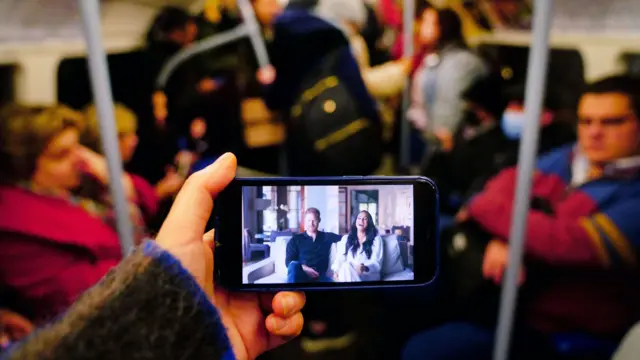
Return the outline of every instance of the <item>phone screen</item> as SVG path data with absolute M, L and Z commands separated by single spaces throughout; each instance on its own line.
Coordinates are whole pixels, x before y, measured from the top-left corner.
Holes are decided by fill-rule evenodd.
M 314 288 L 395 285 L 409 285 L 428 282 L 435 276 L 436 251 L 434 230 L 437 225 L 434 208 L 437 204 L 435 189 L 432 184 L 397 178 L 393 182 L 362 178 L 358 180 L 324 180 L 327 184 L 310 181 L 243 182 L 236 187 L 240 192 L 233 197 L 239 203 L 240 221 L 235 221 L 235 236 L 242 239 L 238 246 L 219 238 L 220 249 L 224 248 L 223 268 L 219 274 L 229 283 L 245 288 Z M 229 226 L 220 219 L 221 235 L 230 236 Z M 220 263 L 216 255 L 216 267 Z M 228 214 L 226 210 L 218 213 Z

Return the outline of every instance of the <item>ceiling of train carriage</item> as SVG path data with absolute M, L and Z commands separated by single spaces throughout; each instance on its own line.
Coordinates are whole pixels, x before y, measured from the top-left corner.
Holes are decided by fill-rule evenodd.
M 0 0 L 0 43 L 10 43 L 30 41 L 39 41 L 75 39 L 83 37 L 78 6 L 78 0 Z M 166 5 L 173 5 L 195 10 L 202 7 L 205 0 L 100 0 L 103 35 L 107 37 L 127 36 L 131 37 L 143 34 L 157 9 Z

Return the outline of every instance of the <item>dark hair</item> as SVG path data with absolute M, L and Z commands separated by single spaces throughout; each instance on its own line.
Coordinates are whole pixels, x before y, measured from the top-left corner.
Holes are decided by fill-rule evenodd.
M 147 44 L 150 44 L 167 41 L 167 37 L 171 32 L 184 29 L 189 22 L 193 21 L 193 17 L 185 10 L 179 7 L 171 6 L 166 6 L 160 10 L 154 19 L 146 37 Z
M 622 94 L 628 97 L 631 104 L 631 108 L 635 116 L 640 118 L 640 79 L 635 78 L 625 75 L 617 75 L 604 78 L 587 85 L 583 94 L 587 94 L 589 93 L 594 94 L 617 93 Z
M 547 86 L 545 90 L 545 95 L 543 101 L 543 105 L 544 109 L 552 111 L 557 111 L 571 106 L 566 105 L 566 101 L 563 101 L 564 94 L 562 93 L 567 90 L 552 83 L 554 82 L 550 78 L 547 82 Z M 504 89 L 504 96 L 508 102 L 514 101 L 521 102 L 525 101 L 526 84 L 520 84 L 509 86 Z
M 441 49 L 446 46 L 452 44 L 462 47 L 467 47 L 462 30 L 462 23 L 460 17 L 454 10 L 447 8 L 443 9 L 436 9 L 440 31 L 440 36 L 438 40 L 437 48 Z
M 463 99 L 476 105 L 477 105 L 492 115 L 494 118 L 499 119 L 502 115 L 507 105 L 507 101 L 503 93 L 504 81 L 500 74 L 491 73 L 487 76 L 477 79 L 463 94 Z
M 366 240 L 362 244 L 364 252 L 369 260 L 372 254 L 372 248 L 375 237 L 379 234 L 376 228 L 371 215 L 368 211 L 362 210 L 357 214 L 365 213 L 367 217 L 367 227 L 365 231 L 366 236 Z M 356 226 L 357 216 L 353 222 L 348 235 L 347 236 L 347 242 L 345 248 L 345 254 L 346 256 L 350 248 L 355 258 L 360 245 L 357 234 L 358 231 Z
M 424 12 L 429 9 L 433 9 L 433 7 L 428 1 L 424 0 L 416 0 L 415 3 L 415 12 L 414 12 L 416 20 L 421 18 Z

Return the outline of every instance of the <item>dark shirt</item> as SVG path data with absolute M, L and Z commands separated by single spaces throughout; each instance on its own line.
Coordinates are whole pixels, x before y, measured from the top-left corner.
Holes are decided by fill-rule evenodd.
M 325 274 L 328 270 L 331 248 L 333 240 L 329 233 L 317 231 L 315 242 L 306 232 L 294 235 L 287 245 L 285 264 L 288 266 L 291 261 L 299 261 L 302 265 L 306 265 L 314 269 L 320 274 Z

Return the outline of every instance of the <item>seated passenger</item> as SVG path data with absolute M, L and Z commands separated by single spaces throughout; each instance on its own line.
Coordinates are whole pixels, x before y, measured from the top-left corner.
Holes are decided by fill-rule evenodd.
M 293 283 L 316 282 L 332 282 L 331 278 L 326 275 L 329 268 L 329 264 L 333 242 L 329 234 L 317 229 L 321 220 L 319 210 L 315 208 L 308 208 L 305 212 L 305 216 L 304 221 L 305 229 L 304 233 L 294 235 L 287 245 L 285 263 L 288 269 L 288 282 Z
M 332 267 L 335 281 L 344 282 L 379 281 L 383 255 L 383 247 L 382 240 L 373 221 L 371 214 L 368 211 L 364 210 L 359 213 L 350 230 L 349 234 L 345 235 L 338 244 L 337 255 Z
M 443 199 L 449 199 L 453 195 L 465 200 L 482 189 L 487 180 L 503 169 L 514 165 L 517 161 L 520 142 L 520 135 L 525 125 L 524 100 L 524 86 L 517 86 L 505 89 L 503 80 L 496 75 L 478 81 L 465 92 L 464 97 L 469 110 L 463 124 L 455 136 L 452 149 L 447 152 L 437 152 L 426 166 L 425 175 L 436 180 Z M 541 120 L 538 153 L 542 154 L 575 141 L 575 131 L 569 122 L 558 117 L 563 105 L 558 102 L 559 95 L 551 85 L 547 90 Z M 453 214 L 458 210 L 455 205 L 442 201 L 442 210 L 448 214 Z
M 526 355 L 540 359 L 556 356 L 560 349 L 554 341 L 559 334 L 578 334 L 603 341 L 618 341 L 640 317 L 640 290 L 637 285 L 640 278 L 637 267 L 640 244 L 640 119 L 640 81 L 621 76 L 604 79 L 590 85 L 581 98 L 578 110 L 578 144 L 558 149 L 542 157 L 533 176 L 532 203 L 545 203 L 546 210 L 537 205 L 528 213 L 525 237 L 525 267 L 531 271 L 521 275 L 526 296 L 521 298 L 510 358 L 522 358 Z M 515 191 L 515 167 L 500 171 L 458 216 L 458 220 L 475 222 L 493 238 L 485 250 L 482 270 L 485 278 L 500 282 L 508 263 L 509 235 Z M 405 346 L 404 359 L 491 359 L 495 329 L 468 321 L 447 324 L 417 335 Z M 595 358 L 609 358 L 612 354 L 598 354 Z
M 148 181 L 141 177 L 130 173 L 128 175 L 132 182 L 135 192 L 135 202 L 142 212 L 148 225 L 158 210 L 159 202 L 172 197 L 178 192 L 184 182 L 185 178 L 178 175 L 174 168 L 169 168 L 164 178 L 159 181 L 155 186 L 151 185 Z M 129 109 L 121 104 L 115 104 L 114 113 L 119 142 L 119 149 L 123 164 L 127 164 L 133 156 L 138 144 L 138 138 L 136 134 L 138 121 L 136 115 Z M 100 140 L 98 116 L 95 106 L 91 106 L 85 111 L 87 125 L 81 137 L 82 143 L 97 153 L 102 153 L 101 141 Z
M 496 155 L 505 151 L 508 141 L 502 132 L 499 121 L 506 107 L 507 102 L 503 96 L 503 79 L 496 74 L 477 81 L 462 95 L 468 107 L 464 120 L 460 128 L 454 136 L 453 145 L 451 151 L 439 151 L 433 154 L 423 171 L 424 175 L 437 182 L 441 198 L 440 204 L 442 213 L 454 215 L 460 204 L 453 201 L 456 197 L 464 199 L 475 182 L 484 181 L 489 177 L 495 175 L 494 166 Z
M 95 201 L 75 196 L 73 192 L 80 183 L 84 171 L 100 171 L 86 157 L 79 143 L 79 133 L 83 120 L 77 113 L 63 107 L 40 109 L 16 107 L 1 112 L 0 121 L 0 250 L 0 282 L 24 301 L 24 307 L 31 312 L 23 313 L 36 323 L 46 322 L 67 308 L 79 294 L 97 282 L 111 268 L 119 262 L 122 256 L 111 208 Z M 91 173 L 95 178 L 102 175 Z

